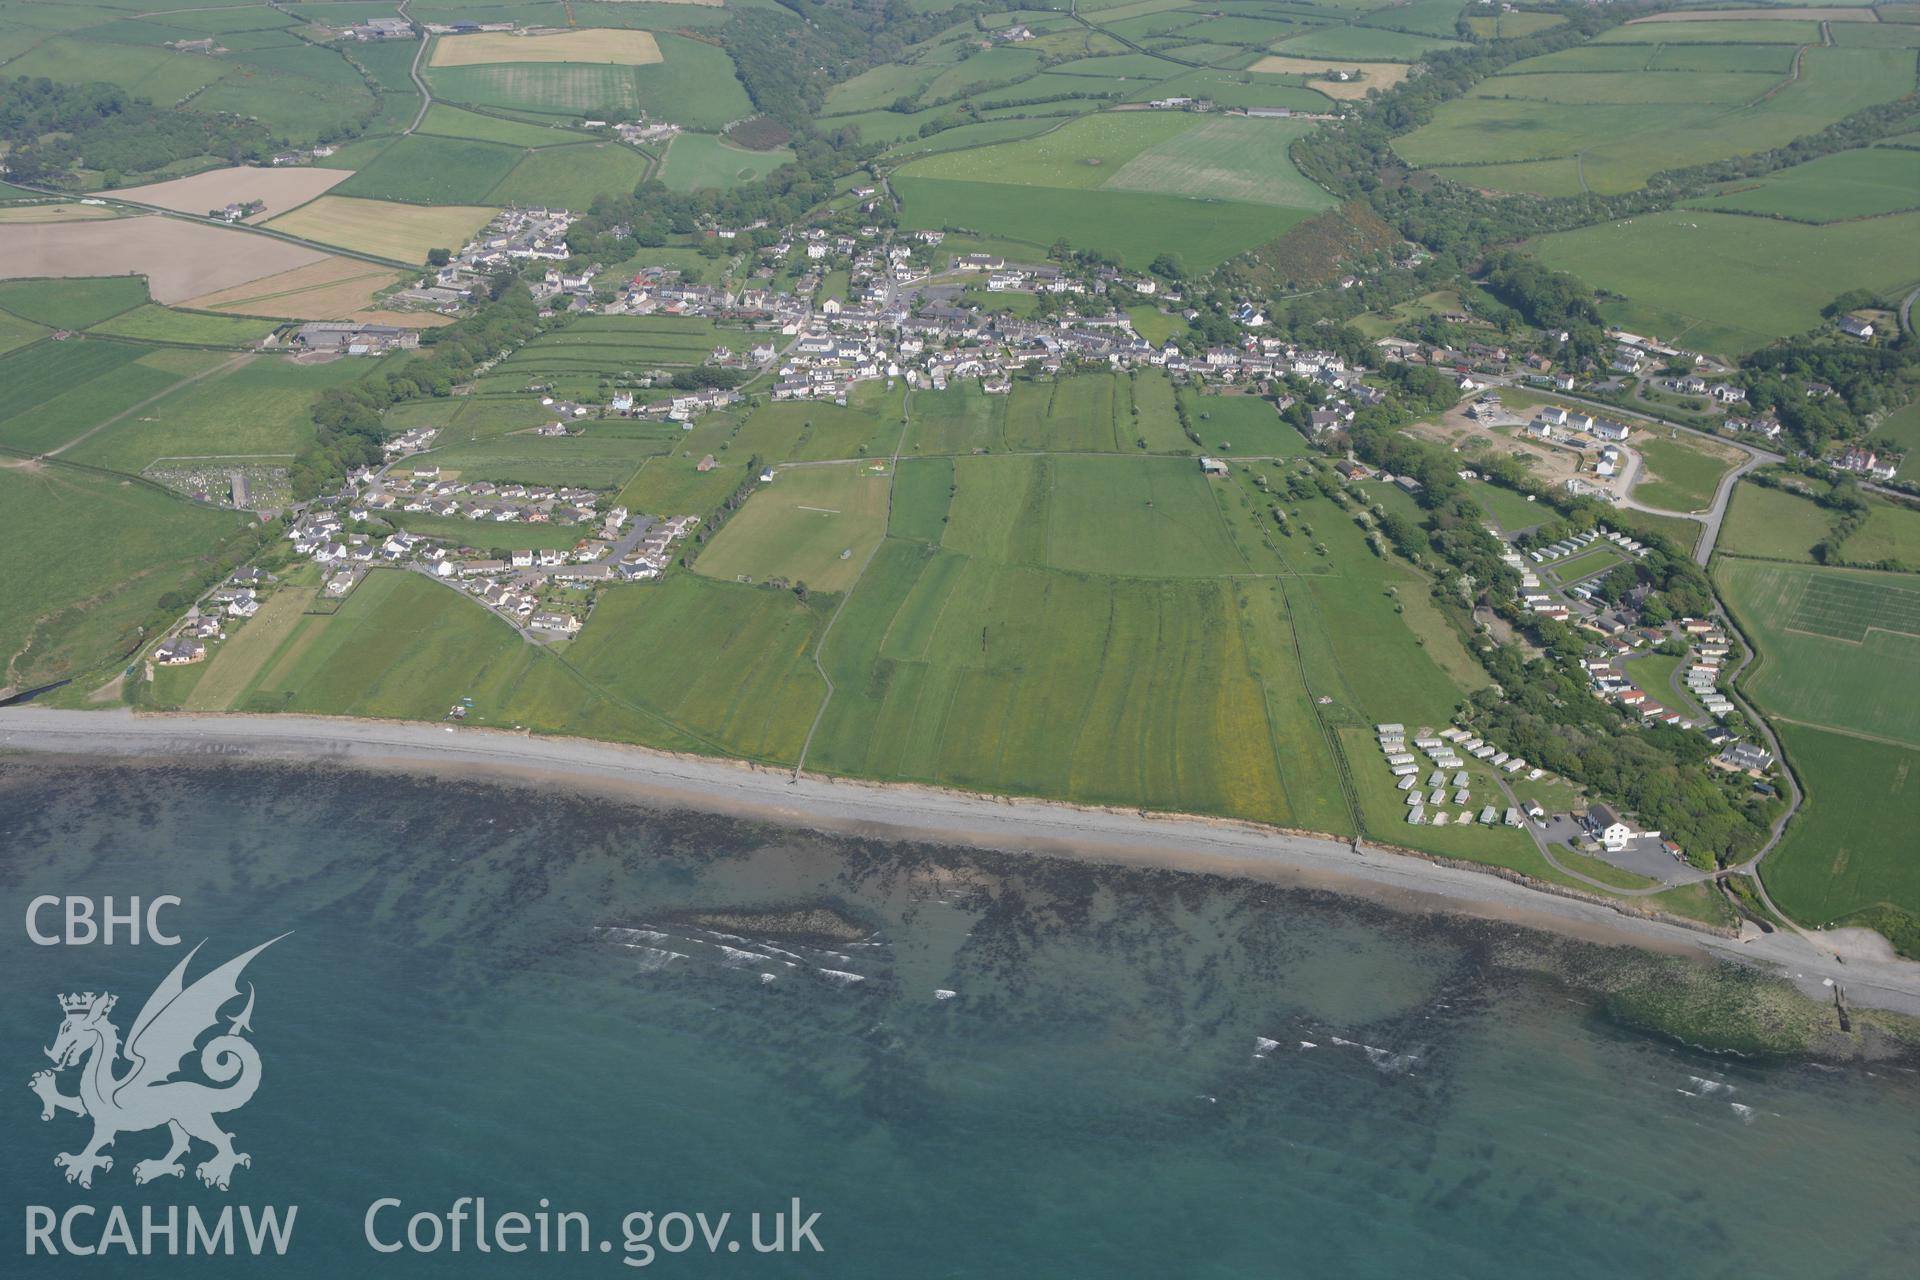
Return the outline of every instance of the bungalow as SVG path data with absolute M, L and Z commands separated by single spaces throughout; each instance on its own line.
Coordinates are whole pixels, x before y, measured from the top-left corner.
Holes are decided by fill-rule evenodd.
M 153 652 L 153 659 L 159 665 L 165 666 L 186 665 L 198 662 L 204 659 L 207 653 L 206 646 L 198 641 L 182 637 L 175 637 L 157 646 Z

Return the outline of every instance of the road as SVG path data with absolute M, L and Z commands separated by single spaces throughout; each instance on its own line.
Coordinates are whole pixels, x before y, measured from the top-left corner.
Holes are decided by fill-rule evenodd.
M 434 101 L 431 91 L 420 72 L 420 66 L 426 54 L 430 39 L 422 30 L 419 34 L 419 47 L 410 66 L 410 77 L 422 95 L 422 104 L 412 123 L 403 132 L 403 136 L 411 135 L 420 128 Z M 413 21 L 407 11 L 411 0 L 400 0 L 397 9 L 398 16 L 409 21 Z
M 1900 307 L 1900 325 L 1909 334 L 1916 333 L 1912 321 L 1912 309 L 1915 303 L 1916 299 L 1920 299 L 1920 287 L 1916 287 L 1903 300 Z
M 1632 490 L 1643 467 L 1639 452 L 1628 447 L 1628 470 L 1622 479 L 1621 496 L 1614 504 L 1622 508 L 1660 516 L 1675 516 L 1700 522 L 1703 527 L 1692 556 L 1702 567 L 1709 563 L 1719 535 L 1734 486 L 1742 476 L 1760 465 L 1785 461 L 1784 456 L 1740 441 L 1736 441 L 1652 414 L 1623 408 L 1605 401 L 1589 399 L 1574 393 L 1556 393 L 1556 398 L 1598 409 L 1613 415 L 1656 424 L 1739 450 L 1747 455 L 1746 461 L 1723 475 L 1712 505 L 1703 512 L 1676 512 L 1643 504 L 1633 499 Z M 1509 377 L 1490 379 L 1492 385 L 1531 390 Z

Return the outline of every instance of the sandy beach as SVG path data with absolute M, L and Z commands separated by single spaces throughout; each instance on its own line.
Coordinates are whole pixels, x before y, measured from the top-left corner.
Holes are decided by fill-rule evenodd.
M 1843 984 L 1849 1003 L 1920 1016 L 1920 964 L 1899 959 L 1874 935 L 1842 930 L 1810 940 L 1785 931 L 1739 941 L 1617 909 L 1606 903 L 1545 892 L 1489 873 L 1242 823 L 973 795 L 942 790 L 803 777 L 724 760 L 679 756 L 615 744 L 438 725 L 289 716 L 138 715 L 125 711 L 81 712 L 20 707 L 0 711 L 0 751 L 182 760 L 251 760 L 432 773 L 604 794 L 657 806 L 723 813 L 800 828 L 1251 878 L 1359 896 L 1409 911 L 1442 911 L 1610 943 L 1739 960 L 1781 972 L 1814 998 L 1831 998 L 1828 981 Z

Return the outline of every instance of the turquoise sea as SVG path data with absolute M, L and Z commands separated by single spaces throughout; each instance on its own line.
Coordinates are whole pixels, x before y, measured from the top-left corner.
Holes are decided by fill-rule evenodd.
M 1909 1062 L 1835 1066 L 1722 1057 L 1619 1027 L 1581 987 L 1542 976 L 1526 958 L 1551 953 L 1564 973 L 1607 962 L 1600 950 L 1495 926 L 1397 914 L 1361 902 L 1209 878 L 817 836 L 522 787 L 246 765 L 127 766 L 0 762 L 0 1030 L 0 1275 L 361 1277 L 633 1274 L 860 1277 L 1913 1277 L 1920 1252 L 1920 1085 Z M 115 991 L 121 1031 L 187 947 L 34 946 L 23 928 L 28 901 L 40 894 L 183 899 L 162 921 L 202 949 L 196 974 L 289 929 L 247 969 L 262 1079 L 252 1102 L 222 1119 L 252 1160 L 224 1193 L 185 1177 L 135 1187 L 131 1167 L 165 1148 L 162 1130 L 123 1134 L 90 1191 L 67 1184 L 51 1158 L 83 1143 L 79 1117 L 43 1121 L 27 1084 L 61 1023 L 60 992 Z M 94 1240 L 109 1209 L 299 1206 L 285 1257 L 27 1256 L 30 1205 L 60 1215 L 91 1204 Z M 577 1210 L 591 1221 L 589 1252 L 519 1254 L 458 1251 L 378 1253 L 364 1235 L 368 1206 L 387 1198 L 375 1235 L 391 1244 L 415 1212 L 444 1215 L 461 1196 L 485 1197 L 489 1213 Z M 733 1214 L 713 1249 L 630 1248 L 621 1223 L 631 1212 Z M 822 1252 L 728 1251 L 799 1198 Z

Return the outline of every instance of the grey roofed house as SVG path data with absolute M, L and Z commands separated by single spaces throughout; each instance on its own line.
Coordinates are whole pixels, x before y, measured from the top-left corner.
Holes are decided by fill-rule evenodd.
M 1769 768 L 1772 762 L 1771 753 L 1753 743 L 1735 742 L 1724 747 L 1718 758 L 1729 767 L 1744 770 L 1763 770 Z

